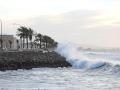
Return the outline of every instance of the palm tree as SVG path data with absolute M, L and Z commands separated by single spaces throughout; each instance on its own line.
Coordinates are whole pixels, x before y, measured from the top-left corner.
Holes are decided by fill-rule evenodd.
M 1 48 L 3 48 L 3 40 L 1 39 L 0 38 Z
M 28 43 L 29 35 L 29 31 L 26 27 L 25 31 L 25 35 L 27 47 L 28 49 Z
M 53 48 L 57 47 L 58 43 L 53 39 L 50 40 L 51 47 L 53 47 Z
M 54 47 L 52 48 L 57 47 L 57 44 L 59 43 L 55 42 L 55 40 L 50 37 L 46 35 L 43 36 L 43 41 L 45 45 L 46 50 L 48 48 Z
M 26 38 L 27 47 L 28 49 L 28 43 L 30 40 L 31 44 L 31 49 L 33 45 L 32 41 L 34 33 L 34 31 L 30 28 L 26 28 L 28 27 L 21 26 L 21 27 L 16 30 L 18 30 L 17 35 L 18 36 L 19 36 L 22 41 L 23 45 L 23 49 L 24 47 L 25 40 Z M 39 48 L 42 48 L 43 43 L 45 48 L 52 47 L 56 46 L 58 44 L 54 41 L 55 40 L 50 37 L 46 35 L 43 36 L 42 34 L 38 33 L 35 37 L 35 41 L 34 39 L 35 44 L 39 46 Z
M 56 42 L 51 38 L 49 38 L 49 46 L 52 47 L 53 47 L 53 43 Z
M 32 43 L 32 39 L 34 32 L 30 27 L 29 30 L 29 39 L 31 43 L 31 49 L 33 47 Z
M 12 42 L 13 41 L 9 40 L 10 49 L 12 46 Z
M 38 42 L 34 41 L 34 47 L 37 48 L 37 43 Z
M 17 32 L 17 36 L 19 36 L 22 41 L 23 45 L 23 49 L 24 48 L 25 40 L 25 36 L 26 38 L 25 32 L 27 28 L 27 27 L 22 26 L 17 29 L 18 31 Z
M 46 35 L 43 36 L 43 41 L 45 44 L 45 48 L 48 48 L 48 44 L 50 43 L 51 37 L 50 37 Z
M 38 33 L 35 37 L 35 41 L 39 43 L 40 46 L 38 47 L 41 48 L 42 46 L 42 38 L 43 38 L 42 34 Z

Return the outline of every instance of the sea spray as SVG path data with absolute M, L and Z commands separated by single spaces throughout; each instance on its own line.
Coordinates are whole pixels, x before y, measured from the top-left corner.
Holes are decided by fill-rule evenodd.
M 56 52 L 57 52 L 63 56 L 67 58 L 65 59 L 71 64 L 72 64 L 73 67 L 83 69 L 94 69 L 99 68 L 106 65 L 107 64 L 109 64 L 113 66 L 118 65 L 120 65 L 120 61 L 118 60 L 115 61 L 113 58 L 106 58 L 107 56 L 102 57 L 98 57 L 100 56 L 96 54 L 100 52 L 98 52 L 82 50 L 79 49 L 79 45 L 78 45 L 71 43 L 67 43 L 65 44 L 59 44 L 57 50 L 56 48 Z M 102 53 L 105 54 L 107 53 Z

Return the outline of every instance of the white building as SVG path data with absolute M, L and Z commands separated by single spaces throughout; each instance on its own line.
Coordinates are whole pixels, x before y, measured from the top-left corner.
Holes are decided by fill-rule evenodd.
M 2 36 L 3 49 L 17 49 L 17 45 L 16 38 L 12 35 L 2 35 Z M 0 43 L 0 48 L 1 46 L 1 41 Z M 1 35 L 0 38 L 1 40 Z M 11 45 L 10 46 L 10 44 L 11 44 Z

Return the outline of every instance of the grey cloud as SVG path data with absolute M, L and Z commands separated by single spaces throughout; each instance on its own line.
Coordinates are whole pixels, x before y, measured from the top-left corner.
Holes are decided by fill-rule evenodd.
M 51 36 L 57 40 L 58 41 L 71 41 L 76 42 L 82 44 L 94 45 L 99 46 L 112 46 L 112 43 L 119 45 L 118 42 L 120 42 L 120 40 L 115 40 L 119 37 L 116 36 L 116 33 L 120 33 L 118 30 L 118 28 L 113 28 L 110 26 L 105 26 L 95 27 L 89 28 L 89 26 L 94 26 L 96 24 L 100 24 L 98 23 L 102 21 L 102 19 L 99 19 L 93 18 L 99 16 L 103 13 L 97 11 L 81 10 L 77 10 L 79 11 L 74 11 L 66 13 L 61 14 L 60 17 L 58 14 L 57 18 L 55 15 L 55 21 L 59 22 L 59 20 L 60 20 L 60 23 L 58 23 L 54 22 L 54 16 L 50 17 L 51 16 L 42 16 L 31 18 L 26 19 L 22 20 L 17 20 L 13 22 L 15 22 L 22 25 L 27 25 L 29 26 L 38 32 L 42 33 L 43 34 L 47 34 Z M 111 33 L 113 33 L 114 40 L 111 41 L 111 35 L 109 35 L 109 31 Z M 9 28 L 7 28 L 6 31 L 11 29 Z M 113 29 L 116 29 L 116 31 L 114 30 L 113 32 Z M 8 27 L 10 26 L 5 26 Z M 12 27 L 11 30 L 13 29 Z M 53 18 L 53 22 L 52 20 Z M 61 21 L 60 19 L 62 19 Z

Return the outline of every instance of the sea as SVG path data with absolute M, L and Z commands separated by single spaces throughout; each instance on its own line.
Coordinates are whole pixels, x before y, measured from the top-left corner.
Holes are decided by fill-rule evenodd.
M 66 57 L 67 62 L 68 62 L 73 66 L 71 67 L 46 68 L 34 68 L 30 70 L 24 70 L 20 69 L 18 70 L 14 70 L 0 71 L 0 90 L 120 90 L 120 53 L 119 49 L 118 51 L 106 50 L 108 51 L 102 50 L 96 50 L 86 49 L 82 49 L 77 46 L 69 44 L 67 45 L 62 45 L 57 48 L 56 51 L 57 52 L 62 56 Z

